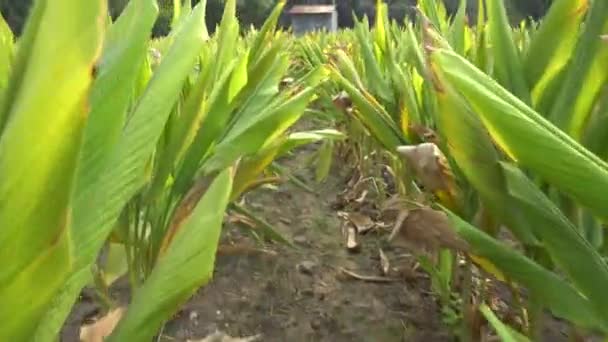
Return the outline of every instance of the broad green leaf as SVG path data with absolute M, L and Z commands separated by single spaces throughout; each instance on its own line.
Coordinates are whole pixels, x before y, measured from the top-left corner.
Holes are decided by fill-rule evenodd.
M 538 264 L 479 230 L 452 213 L 446 210 L 456 232 L 470 244 L 473 252 L 477 255 L 490 260 L 508 277 L 525 286 L 529 291 L 530 295 L 547 307 L 558 317 L 566 319 L 582 327 L 595 328 L 605 330 L 608 325 L 597 316 L 591 308 L 591 302 L 582 296 L 570 285 L 555 274 L 547 270 Z
M 2 111 L 5 92 L 7 85 L 13 62 L 14 46 L 14 37 L 8 25 L 0 13 L 0 135 L 4 126 L 4 117 L 5 113 Z
M 582 84 L 584 84 L 583 91 L 581 91 L 575 101 L 570 128 L 570 134 L 579 141 L 584 133 L 585 126 L 589 124 L 590 117 L 598 100 L 602 95 L 602 91 L 608 83 L 608 44 L 601 44 L 596 53 L 593 59 L 592 64 Z M 604 25 L 603 33 L 608 34 L 608 18 Z
M 182 1 L 184 0 L 173 0 L 173 14 L 170 27 L 175 28 L 180 19 L 181 15 L 182 7 Z M 190 0 L 186 1 L 190 2 Z
M 255 40 L 251 46 L 250 55 L 249 65 L 256 65 L 259 59 L 262 54 L 266 49 L 263 48 L 265 44 L 267 44 L 272 41 L 276 26 L 284 7 L 286 3 L 286 0 L 280 0 L 275 7 L 264 23 L 262 27 L 258 33 Z
M 494 72 L 499 83 L 518 97 L 525 103 L 530 104 L 530 92 L 525 77 L 521 59 L 519 55 L 513 39 L 504 3 L 504 1 L 495 1 L 486 1 L 488 14 L 489 38 L 492 49 L 494 61 Z
M 230 165 L 240 157 L 254 153 L 260 149 L 266 147 L 282 134 L 300 118 L 311 99 L 314 93 L 315 88 L 306 88 L 275 108 L 271 110 L 257 121 L 247 126 L 237 126 L 226 135 L 219 144 L 215 147 L 213 156 L 204 164 L 203 169 L 207 172 L 224 168 Z
M 70 200 L 82 135 L 86 121 L 87 98 L 92 79 L 91 71 L 100 51 L 104 33 L 105 3 L 101 1 L 83 2 L 76 0 L 54 1 L 52 6 L 45 1 L 38 1 L 28 22 L 25 35 L 16 57 L 24 59 L 16 64 L 10 81 L 5 105 L 6 123 L 0 139 L 0 198 L 9 200 L 0 201 L 0 256 L 9 261 L 0 271 L 0 318 L 3 322 L 0 328 L 0 340 L 29 340 L 47 306 L 64 282 L 71 268 L 70 227 L 72 220 L 72 206 Z M 66 15 L 73 16 L 74 20 L 65 20 Z
M 328 176 L 331 169 L 332 162 L 333 156 L 333 143 L 330 141 L 325 141 L 321 147 L 318 152 L 317 166 L 316 169 L 315 178 L 317 182 L 321 182 L 325 181 Z
M 483 124 L 474 114 L 463 99 L 459 97 L 452 86 L 441 79 L 437 79 L 437 96 L 439 107 L 437 122 L 441 132 L 449 143 L 447 144 L 450 154 L 468 181 L 477 191 L 483 203 L 497 219 L 506 224 L 522 243 L 529 244 L 536 244 L 537 240 L 532 229 L 514 201 L 508 196 L 506 180 L 500 165 L 500 160 L 489 136 L 485 130 Z
M 134 0 L 129 3 L 115 23 L 110 26 L 100 61 L 98 65 L 97 77 L 92 87 L 91 94 L 91 108 L 85 132 L 77 175 L 76 186 L 73 196 L 75 202 L 87 201 L 81 197 L 86 195 L 86 189 L 99 179 L 100 174 L 106 165 L 107 159 L 113 152 L 120 137 L 125 124 L 128 109 L 135 100 L 133 96 L 133 90 L 147 54 L 147 43 L 149 35 L 157 15 L 158 10 L 153 0 Z
M 184 221 L 171 242 L 166 252 L 160 256 L 152 272 L 149 277 L 135 294 L 124 316 L 108 340 L 109 342 L 118 341 L 151 341 L 162 325 L 166 321 L 202 286 L 209 282 L 213 275 L 215 257 L 225 211 L 228 204 L 232 186 L 231 170 L 225 170 L 219 174 L 206 191 L 203 197 L 197 204 L 191 215 Z
M 127 260 L 124 244 L 113 243 L 109 243 L 107 247 L 107 253 L 104 261 L 103 266 L 102 272 L 103 280 L 108 287 L 115 281 L 126 273 L 128 269 Z
M 597 155 L 604 160 L 608 160 L 608 129 L 605 128 L 608 127 L 608 87 L 601 94 L 595 109 L 592 115 L 587 126 L 585 134 L 582 140 L 584 144 L 589 150 Z
M 556 264 L 567 274 L 571 281 L 584 296 L 589 299 L 598 314 L 604 321 L 608 322 L 608 299 L 605 295 L 605 290 L 608 286 L 608 266 L 597 251 L 581 234 L 578 230 L 559 210 L 550 199 L 545 196 L 520 170 L 511 165 L 505 163 L 501 165 L 507 176 L 509 193 L 523 204 L 521 209 L 532 224 L 537 235 Z
M 438 0 L 421 0 L 417 3 L 419 8 L 435 27 L 437 29 L 441 31 L 442 27 L 441 22 L 438 11 L 438 6 L 437 4 Z
M 481 304 L 479 309 L 486 319 L 494 329 L 500 338 L 504 342 L 528 342 L 530 341 L 527 337 L 516 331 L 502 322 L 492 311 L 486 304 Z
M 579 27 L 586 13 L 588 0 L 558 0 L 553 2 L 548 12 L 543 19 L 539 28 L 533 35 L 525 60 L 525 73 L 529 86 L 533 89 L 534 103 L 541 97 L 547 85 L 567 63 L 573 51 L 579 31 Z
M 225 4 L 224 11 L 217 35 L 218 50 L 214 66 L 214 79 L 219 79 L 224 72 L 224 68 L 235 55 L 237 42 L 239 33 L 239 25 L 236 16 L 236 0 L 227 0 Z
M 458 9 L 453 21 L 451 28 L 451 44 L 456 52 L 464 56 L 465 52 L 465 45 L 466 23 L 466 0 L 460 0 Z
M 601 218 L 608 218 L 608 201 L 605 201 L 605 194 L 608 190 L 608 165 L 599 158 L 572 139 L 468 62 L 450 51 L 436 50 L 431 57 L 438 70 L 452 86 L 458 89 L 469 102 L 488 130 L 496 143 L 519 164 L 530 169 L 566 193 L 572 196 Z M 543 156 L 552 156 L 544 159 Z
M 223 72 L 222 76 L 217 80 L 206 104 L 199 128 L 191 144 L 185 153 L 184 159 L 176 176 L 175 187 L 176 194 L 183 194 L 191 184 L 203 158 L 207 156 L 209 151 L 213 146 L 221 135 L 229 121 L 234 104 L 228 101 L 230 86 L 230 82 L 234 69 L 236 61 L 232 61 Z
M 404 138 L 396 124 L 382 106 L 367 92 L 363 89 L 359 89 L 338 72 L 335 69 L 332 75 L 335 80 L 344 87 L 346 92 L 349 94 L 356 107 L 353 113 L 365 126 L 376 139 L 386 148 L 392 151 L 399 145 L 405 144 Z
M 598 0 L 592 2 L 590 10 L 581 35 L 576 45 L 574 54 L 571 60 L 562 86 L 554 102 L 548 117 L 560 128 L 564 130 L 576 139 L 580 137 L 581 129 L 589 114 L 589 110 L 577 109 L 579 97 L 586 96 L 585 93 L 591 92 L 591 96 L 594 97 L 597 90 L 597 86 L 593 84 L 591 89 L 587 89 L 587 85 L 584 81 L 589 81 L 588 77 L 596 77 L 599 75 L 590 75 L 590 71 L 600 71 L 594 69 L 595 58 L 602 47 L 602 42 L 599 38 L 602 33 L 608 26 L 608 1 L 604 0 Z M 598 63 L 606 64 L 605 60 Z M 602 71 L 606 72 L 606 67 L 604 67 Z M 606 55 L 604 51 L 603 55 L 604 59 Z
M 359 25 L 356 30 L 360 52 L 364 65 L 366 80 L 366 84 L 374 95 L 383 100 L 383 102 L 390 102 L 392 97 L 386 78 L 382 74 L 380 65 L 374 54 L 372 46 L 372 42 L 367 39 L 365 26 Z
M 61 326 L 63 319 L 58 316 L 66 317 L 82 288 L 90 278 L 88 274 L 90 265 L 96 260 L 97 253 L 110 233 L 124 206 L 142 186 L 143 172 L 155 145 L 162 132 L 166 121 L 181 90 L 183 82 L 191 71 L 202 45 L 205 30 L 203 21 L 204 7 L 198 6 L 189 18 L 185 20 L 180 32 L 176 33 L 173 45 L 154 75 L 142 97 L 135 106 L 128 122 L 121 135 L 117 144 L 120 148 L 115 150 L 109 157 L 102 174 L 98 180 L 82 191 L 81 200 L 75 202 L 73 226 L 73 239 L 78 251 L 78 258 L 73 272 L 54 302 L 54 306 L 47 316 L 48 322 L 39 328 L 38 336 L 44 341 L 52 341 Z
M 134 108 L 117 145 L 121 147 L 115 150 L 107 163 L 105 172 L 99 180 L 83 192 L 82 200 L 78 202 L 75 219 L 75 239 L 80 245 L 85 265 L 92 261 L 91 258 L 104 241 L 126 202 L 141 188 L 146 164 L 155 147 L 155 143 L 160 136 L 173 107 L 178 98 L 184 81 L 194 65 L 201 47 L 204 42 L 203 33 L 205 29 L 203 20 L 205 7 L 198 5 L 182 27 L 168 53 L 154 74 L 145 92 Z M 94 202 L 97 210 L 92 209 Z
M 186 151 L 188 147 L 192 144 L 201 122 L 208 113 L 207 108 L 208 102 L 207 97 L 211 87 L 211 68 L 207 65 L 201 72 L 192 90 L 186 99 L 181 113 L 176 123 L 169 140 L 166 148 L 162 155 L 158 164 L 158 168 L 151 183 L 148 195 L 151 199 L 155 199 L 160 195 L 166 184 L 167 180 L 176 167 Z M 208 62 L 210 60 L 202 60 L 201 63 Z

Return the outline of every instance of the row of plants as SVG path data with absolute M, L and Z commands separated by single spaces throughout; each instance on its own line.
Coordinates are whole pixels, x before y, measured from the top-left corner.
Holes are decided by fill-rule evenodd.
M 314 34 L 300 39 L 294 56 L 299 74 L 325 64 L 331 71 L 331 80 L 320 86 L 318 93 L 329 121 L 348 135 L 347 147 L 352 150 L 363 172 L 375 172 L 365 164 L 374 158 L 391 170 L 405 204 L 401 207 L 406 215 L 420 206 L 443 212 L 453 232 L 468 245 L 467 251 L 442 250 L 436 264 L 425 263 L 445 307 L 457 312 L 462 340 L 471 340 L 477 308 L 493 323 L 504 340 L 540 339 L 544 309 L 571 323 L 580 330 L 606 333 L 608 325 L 604 290 L 608 284 L 605 236 L 607 166 L 606 93 L 608 82 L 608 44 L 600 38 L 608 33 L 608 2 L 603 0 L 555 0 L 543 20 L 510 27 L 504 1 L 478 1 L 479 15 L 473 26 L 466 14 L 466 1 L 461 1 L 456 15 L 449 17 L 441 1 L 425 0 L 419 2 L 417 20 L 403 24 L 388 21 L 386 5 L 378 1 L 375 22 L 358 21 L 353 29 L 332 34 Z M 492 300 L 483 295 L 473 297 L 472 264 L 509 285 L 520 302 L 522 323 L 513 329 L 500 325 L 484 303 Z M 461 309 L 455 307 L 452 292 L 458 287 Z M 467 261 L 463 270 L 455 266 L 458 254 Z M 425 229 L 436 229 L 430 222 Z
M 95 287 L 107 310 L 120 310 L 121 318 L 108 341 L 149 341 L 195 291 L 211 279 L 223 220 L 227 211 L 243 209 L 237 201 L 247 191 L 278 178 L 271 167 L 275 159 L 304 144 L 342 137 L 333 130 L 293 132 L 291 128 L 315 97 L 315 88 L 328 76 L 325 67 L 314 68 L 283 88 L 282 81 L 289 69 L 289 35 L 274 29 L 285 2 L 280 1 L 261 29 L 241 38 L 236 14 L 236 0 L 227 0 L 221 23 L 211 38 L 205 26 L 205 2 L 183 7 L 173 18 L 171 34 L 160 40 L 149 40 L 159 10 L 155 0 L 131 0 L 116 21 L 108 17 L 106 0 L 36 0 L 22 36 L 16 42 L 4 20 L 0 20 L 0 255 L 6 260 L 0 272 L 0 341 L 54 341 L 85 285 Z M 132 293 L 129 305 L 118 309 L 105 290 L 120 276 L 127 276 Z M 272 231 L 261 231 L 256 234 L 276 239 Z
M 0 19 L 0 230 L 0 256 L 7 261 L 0 272 L 0 340 L 54 340 L 84 286 L 93 285 L 110 311 L 116 307 L 105 291 L 119 277 L 127 275 L 133 296 L 109 340 L 149 341 L 194 292 L 210 280 L 222 224 L 227 210 L 247 211 L 236 201 L 252 188 L 277 179 L 273 161 L 300 145 L 322 141 L 318 178 L 328 173 L 328 157 L 336 146 L 356 164 L 359 173 L 375 175 L 379 163 L 393 176 L 394 190 L 402 199 L 402 216 L 419 209 L 438 215 L 450 229 L 437 239 L 444 246 L 435 262 L 422 259 L 445 310 L 456 320 L 463 341 L 473 338 L 476 311 L 484 315 L 504 340 L 540 339 L 544 309 L 582 329 L 605 334 L 608 329 L 607 303 L 603 291 L 608 283 L 604 224 L 608 210 L 604 194 L 608 184 L 606 143 L 608 44 L 600 38 L 608 33 L 608 0 L 554 0 L 544 20 L 510 27 L 503 1 L 479 1 L 479 18 L 470 26 L 463 2 L 451 18 L 440 1 L 419 1 L 417 20 L 403 24 L 389 21 L 386 5 L 378 1 L 374 24 L 358 20 L 353 30 L 314 34 L 298 39 L 275 29 L 285 2 L 280 2 L 261 28 L 241 36 L 234 0 L 228 0 L 218 30 L 210 37 L 205 26 L 205 2 L 175 10 L 169 36 L 152 41 L 149 37 L 159 11 L 154 0 L 131 0 L 115 22 L 107 16 L 107 1 L 37 0 L 21 37 L 16 42 L 6 23 Z M 479 268 L 510 286 L 521 307 L 521 324 L 508 327 L 497 319 L 482 285 L 474 283 L 473 268 Z M 290 128 L 304 115 L 339 129 L 292 133 Z M 454 239 L 464 242 L 465 248 L 449 249 Z M 281 240 L 272 230 L 255 233 Z

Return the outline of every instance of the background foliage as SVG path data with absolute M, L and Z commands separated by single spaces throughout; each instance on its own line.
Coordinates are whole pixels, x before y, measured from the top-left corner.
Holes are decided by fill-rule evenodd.
M 245 29 L 252 25 L 259 27 L 263 22 L 277 2 L 276 0 L 238 0 L 237 9 L 237 16 Z M 375 12 L 375 4 L 373 0 L 336 0 L 339 23 L 343 27 L 353 27 L 353 12 L 359 17 L 366 15 L 373 19 Z M 14 32 L 19 35 L 31 4 L 32 0 L 0 0 L 0 11 Z M 508 1 L 517 14 L 513 20 L 518 20 L 522 17 L 530 16 L 536 18 L 542 16 L 546 11 L 552 0 L 512 0 Z M 160 11 L 153 32 L 157 36 L 168 34 L 172 13 L 172 0 L 158 0 Z M 221 18 L 225 0 L 208 0 L 206 14 L 208 30 L 213 33 Z M 399 20 L 411 13 L 411 7 L 415 4 L 416 0 L 388 0 L 389 17 Z M 109 0 L 111 16 L 115 19 L 126 4 L 127 0 Z M 454 0 L 444 0 L 449 11 L 456 11 L 458 1 Z M 475 17 L 477 0 L 467 2 L 471 17 Z M 310 2 L 306 1 L 290 0 L 287 5 Z M 288 20 L 284 15 L 280 22 L 287 26 Z M 199 0 L 194 0 L 193 4 L 198 4 Z M 324 1 L 313 1 L 318 4 Z

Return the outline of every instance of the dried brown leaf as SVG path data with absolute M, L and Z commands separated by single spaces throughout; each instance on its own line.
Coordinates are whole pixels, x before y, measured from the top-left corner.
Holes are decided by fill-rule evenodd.
M 434 143 L 423 143 L 417 145 L 399 146 L 396 151 L 404 157 L 408 164 L 422 184 L 426 189 L 433 192 L 440 191 L 446 191 L 450 193 L 455 193 L 455 183 L 454 176 L 450 168 L 446 157 Z
M 122 317 L 126 309 L 122 306 L 111 311 L 105 316 L 101 318 L 97 321 L 91 324 L 82 326 L 80 330 L 80 341 L 85 342 L 103 342 L 105 338 L 109 336 L 112 332 Z
M 404 243 L 407 245 L 419 246 L 436 252 L 439 248 L 447 248 L 460 251 L 468 251 L 469 247 L 467 243 L 457 235 L 451 225 L 448 217 L 443 211 L 435 210 L 429 207 L 423 207 L 409 210 L 406 215 L 400 215 L 400 219 L 403 219 L 402 223 L 396 221 L 396 226 L 389 239 L 396 244 Z
M 388 258 L 382 249 L 379 249 L 380 264 L 383 275 L 388 275 L 390 268 L 390 262 Z
M 357 233 L 361 234 L 368 231 L 373 228 L 374 228 L 375 224 L 369 216 L 361 214 L 356 212 L 346 213 L 346 218 L 356 227 Z

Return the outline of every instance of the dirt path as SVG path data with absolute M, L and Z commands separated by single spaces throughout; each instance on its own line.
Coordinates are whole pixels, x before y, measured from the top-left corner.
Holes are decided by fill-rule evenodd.
M 430 293 L 428 282 L 422 274 L 388 283 L 375 283 L 352 279 L 341 273 L 341 267 L 363 275 L 380 276 L 378 248 L 382 234 L 366 234 L 360 241 L 362 247 L 359 253 L 349 253 L 344 246 L 340 220 L 332 207 L 337 195 L 344 188 L 346 176 L 337 170 L 323 184 L 314 184 L 312 169 L 301 169 L 296 174 L 314 188 L 316 193 L 310 193 L 290 183 L 281 184 L 277 190 L 258 190 L 246 197 L 247 205 L 263 217 L 296 245 L 295 249 L 274 245 L 264 246 L 271 253 L 226 255 L 218 257 L 214 280 L 184 307 L 177 318 L 166 326 L 164 334 L 180 341 L 204 337 L 218 329 L 232 336 L 248 336 L 261 334 L 261 341 L 445 341 L 447 334 L 441 325 L 437 306 Z M 223 243 L 248 241 L 238 229 L 229 229 Z M 300 152 L 296 158 L 282 163 L 293 169 L 307 157 L 307 152 Z
M 283 183 L 273 190 L 259 189 L 245 196 L 247 207 L 271 224 L 285 237 L 295 243 L 295 248 L 276 244 L 261 245 L 249 237 L 244 230 L 233 225 L 226 227 L 222 241 L 222 246 L 245 245 L 254 248 L 265 249 L 264 253 L 230 253 L 218 256 L 214 278 L 210 284 L 195 295 L 165 327 L 160 341 L 196 341 L 218 330 L 237 337 L 260 335 L 259 341 L 328 342 L 353 341 L 448 341 L 449 334 L 442 325 L 438 307 L 429 289 L 429 281 L 423 273 L 398 276 L 396 281 L 380 283 L 357 280 L 343 274 L 342 268 L 367 276 L 381 276 L 378 249 L 386 233 L 377 234 L 373 231 L 359 238 L 361 247 L 358 253 L 349 253 L 345 247 L 341 220 L 333 208 L 338 194 L 346 188 L 348 168 L 336 164 L 327 180 L 320 184 L 314 182 L 314 169 L 302 167 L 315 149 L 308 149 L 297 153 L 294 157 L 280 162 L 315 190 L 313 194 L 291 183 Z M 96 313 L 98 309 L 92 297 L 84 296 L 76 306 L 62 332 L 62 341 L 78 341 L 78 330 L 81 324 Z M 111 292 L 122 302 L 126 302 L 128 297 L 126 287 L 120 285 Z M 393 261 L 392 267 L 410 269 L 412 259 L 407 257 L 399 262 Z M 389 259 L 395 258 L 397 251 L 387 251 Z

